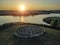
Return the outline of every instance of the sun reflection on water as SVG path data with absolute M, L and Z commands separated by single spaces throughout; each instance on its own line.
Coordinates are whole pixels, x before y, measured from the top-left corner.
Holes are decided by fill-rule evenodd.
M 21 22 L 24 22 L 24 16 L 21 16 Z

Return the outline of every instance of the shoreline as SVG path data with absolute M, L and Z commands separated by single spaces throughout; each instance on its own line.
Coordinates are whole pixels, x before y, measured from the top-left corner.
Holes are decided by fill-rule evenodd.
M 42 24 L 40 24 L 30 23 L 18 22 L 14 22 L 12 23 L 7 23 L 0 25 L 0 30 L 2 30 L 6 29 L 15 25 L 33 25 L 43 27 L 54 29 L 55 29 L 59 30 L 60 28 L 56 28 L 48 25 Z

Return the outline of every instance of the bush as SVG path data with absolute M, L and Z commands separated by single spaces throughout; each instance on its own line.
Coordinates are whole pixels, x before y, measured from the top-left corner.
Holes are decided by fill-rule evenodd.
M 49 24 L 53 27 L 56 28 L 60 28 L 60 17 L 46 17 L 48 18 L 44 18 L 43 21 Z

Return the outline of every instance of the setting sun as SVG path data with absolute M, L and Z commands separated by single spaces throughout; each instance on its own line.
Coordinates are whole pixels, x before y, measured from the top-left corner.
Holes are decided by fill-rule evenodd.
M 22 5 L 19 6 L 19 10 L 21 11 L 25 11 L 26 10 L 26 6 L 22 4 Z
M 19 12 L 20 10 L 22 15 L 21 18 L 21 22 L 24 22 L 24 18 L 23 14 L 26 9 L 26 5 L 21 4 L 19 7 Z

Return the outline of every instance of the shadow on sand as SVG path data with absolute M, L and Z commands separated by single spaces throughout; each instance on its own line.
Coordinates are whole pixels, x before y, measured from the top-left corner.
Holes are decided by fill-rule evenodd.
M 13 44 L 11 45 L 44 45 L 44 41 L 39 38 L 41 37 L 37 37 L 25 39 L 14 36 L 13 39 Z

